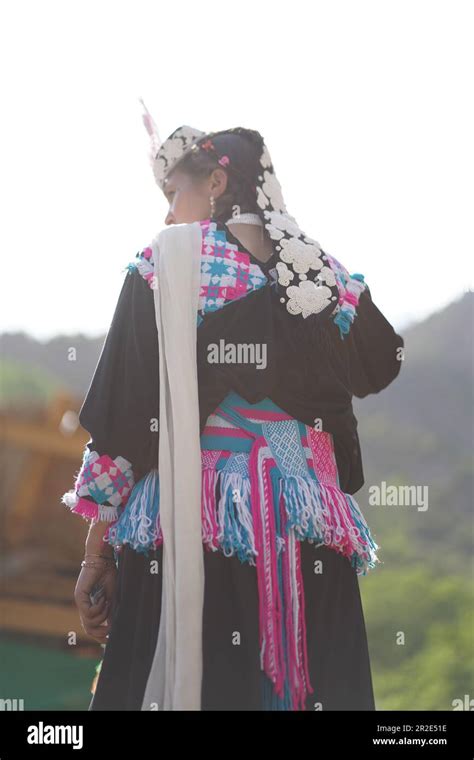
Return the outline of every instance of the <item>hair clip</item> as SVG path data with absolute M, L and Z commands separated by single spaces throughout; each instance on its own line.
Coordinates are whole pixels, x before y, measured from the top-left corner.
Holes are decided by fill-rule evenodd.
M 204 150 L 208 151 L 215 148 L 211 140 L 208 140 L 200 146 Z
M 230 161 L 229 157 L 226 154 L 219 159 L 218 163 L 224 166 L 228 165 Z

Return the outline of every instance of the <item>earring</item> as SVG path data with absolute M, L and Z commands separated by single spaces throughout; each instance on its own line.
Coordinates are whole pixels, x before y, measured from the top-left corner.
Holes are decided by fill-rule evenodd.
M 211 217 L 214 217 L 216 209 L 215 201 L 214 196 L 211 195 L 209 199 L 211 207 Z

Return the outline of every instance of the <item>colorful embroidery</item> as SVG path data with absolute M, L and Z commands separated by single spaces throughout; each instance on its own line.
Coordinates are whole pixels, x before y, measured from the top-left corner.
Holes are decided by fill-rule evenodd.
M 129 263 L 126 268 L 131 273 L 133 269 L 137 269 L 141 275 L 147 282 L 152 290 L 154 286 L 154 273 L 153 252 L 152 247 L 148 246 L 137 253 L 134 261 Z
M 347 269 L 335 258 L 329 254 L 325 254 L 334 272 L 336 279 L 339 292 L 338 306 L 334 313 L 333 321 L 339 328 L 341 339 L 348 333 L 353 322 L 357 314 L 356 309 L 359 302 L 360 296 L 367 286 L 364 280 L 364 275 L 357 273 L 350 275 Z
M 226 230 L 218 229 L 217 223 L 208 219 L 200 222 L 202 231 L 201 270 L 201 286 L 199 302 L 198 326 L 201 322 L 204 314 L 221 308 L 231 302 L 242 297 L 266 284 L 267 278 L 259 266 L 251 262 L 249 255 L 227 240 Z M 153 247 L 149 246 L 136 254 L 135 260 L 125 267 L 131 272 L 136 268 L 152 289 L 155 284 L 154 276 Z
M 202 314 L 219 309 L 228 303 L 242 297 L 266 284 L 267 278 L 259 266 L 251 262 L 249 255 L 227 240 L 226 230 L 217 229 L 217 223 L 206 220 L 201 222 L 201 226 L 203 233 L 203 240 L 201 266 L 201 287 L 199 309 Z
M 261 668 L 272 688 L 264 687 L 266 709 L 303 710 L 307 693 L 314 693 L 308 678 L 304 606 L 304 592 L 300 562 L 300 541 L 305 540 L 317 545 L 324 544 L 348 558 L 358 575 L 364 575 L 379 562 L 376 554 L 377 546 L 355 499 L 340 488 L 332 434 L 318 431 L 293 419 L 269 399 L 252 405 L 232 391 L 209 417 L 201 438 L 202 476 L 202 541 L 208 551 L 219 551 L 256 566 L 259 592 Z M 108 531 L 108 540 L 115 546 L 128 543 L 137 551 L 146 552 L 163 543 L 159 517 L 159 472 L 154 469 L 136 485 L 120 518 Z
M 267 278 L 259 266 L 251 262 L 250 256 L 228 241 L 225 230 L 217 229 L 217 223 L 208 220 L 200 222 L 203 233 L 201 256 L 201 288 L 197 321 L 199 327 L 205 313 L 216 310 L 266 284 Z M 341 339 L 348 333 L 357 314 L 356 310 L 361 294 L 367 287 L 362 274 L 357 273 L 350 275 L 347 269 L 334 257 L 324 253 L 331 267 L 323 267 L 327 283 L 336 284 L 339 292 L 338 304 L 333 313 L 332 319 L 339 328 Z M 291 313 L 306 316 L 312 313 L 312 302 L 324 289 L 315 289 L 308 280 L 300 284 L 301 292 L 290 284 L 286 291 L 290 297 L 288 304 Z M 148 246 L 136 254 L 136 259 L 126 267 L 130 272 L 136 267 L 152 289 L 155 285 L 152 247 Z M 304 300 L 305 286 L 308 290 L 308 303 Z M 279 262 L 276 268 L 284 266 Z M 280 270 L 280 277 L 284 276 Z
M 125 506 L 129 497 L 134 484 L 134 478 L 130 462 L 120 456 L 112 460 L 107 454 L 101 455 L 96 451 L 92 451 L 86 446 L 84 451 L 82 464 L 75 482 L 74 488 L 63 495 L 61 501 L 73 512 L 80 514 L 86 519 L 98 520 L 111 522 L 117 519 L 119 515 L 118 508 Z

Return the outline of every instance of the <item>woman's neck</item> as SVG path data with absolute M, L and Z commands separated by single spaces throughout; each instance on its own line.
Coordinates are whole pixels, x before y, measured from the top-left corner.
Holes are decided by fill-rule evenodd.
M 264 263 L 273 255 L 273 244 L 264 227 L 259 225 L 239 223 L 235 222 L 228 226 L 234 236 L 238 239 L 241 244 L 251 252 L 253 256 Z

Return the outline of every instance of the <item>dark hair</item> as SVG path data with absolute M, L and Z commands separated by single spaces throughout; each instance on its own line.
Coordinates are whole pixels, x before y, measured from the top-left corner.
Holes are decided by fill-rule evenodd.
M 232 216 L 234 207 L 238 205 L 240 213 L 261 213 L 256 200 L 255 175 L 256 171 L 252 166 L 258 156 L 250 141 L 239 136 L 232 135 L 232 155 L 230 155 L 230 165 L 225 167 L 220 165 L 216 154 L 211 151 L 202 150 L 189 152 L 173 167 L 182 171 L 194 179 L 199 180 L 207 178 L 215 168 L 219 168 L 226 172 L 228 179 L 226 189 L 223 194 L 216 199 L 216 211 L 214 216 L 216 220 L 224 222 Z M 230 146 L 228 141 L 229 135 L 226 135 L 226 145 L 219 146 L 219 138 L 214 136 L 211 138 L 221 154 L 231 154 Z M 244 166 L 248 167 L 246 174 L 241 170 Z M 250 156 L 252 169 L 248 169 Z

